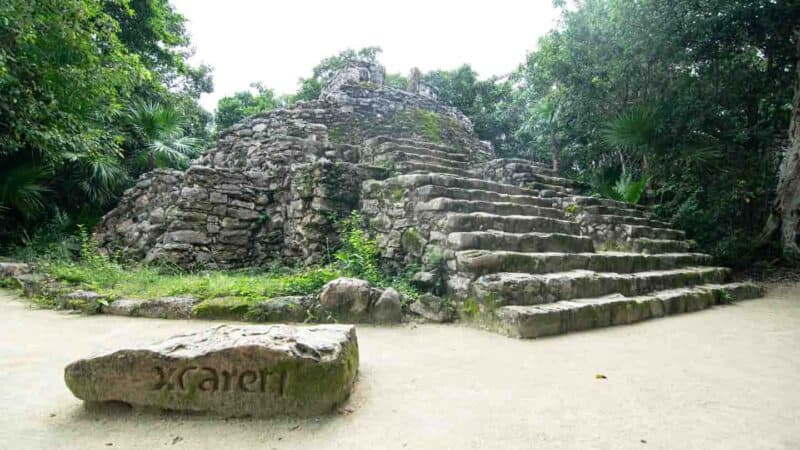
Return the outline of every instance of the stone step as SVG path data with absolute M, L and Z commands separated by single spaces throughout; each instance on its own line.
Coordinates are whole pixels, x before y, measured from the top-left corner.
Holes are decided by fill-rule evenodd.
M 538 206 L 505 202 L 490 202 L 479 200 L 462 200 L 440 197 L 424 202 L 420 202 L 415 206 L 415 210 L 419 212 L 430 211 L 455 212 L 464 213 L 481 212 L 498 215 L 505 216 L 513 215 L 546 217 L 560 219 L 564 219 L 564 212 L 558 209 Z
M 469 156 L 470 150 L 461 148 L 457 148 L 428 141 L 416 139 L 397 137 L 393 136 L 381 135 L 370 139 L 368 144 L 379 144 L 377 145 L 390 144 L 412 147 L 446 153 L 453 154 L 459 154 Z
M 494 250 L 467 250 L 456 252 L 455 257 L 456 270 L 461 274 L 468 275 L 473 279 L 492 273 L 506 272 L 540 274 L 578 270 L 586 270 L 598 272 L 632 273 L 649 271 L 670 270 L 682 267 L 706 265 L 712 260 L 709 255 L 697 253 L 675 253 L 651 255 L 621 252 L 575 253 L 552 252 L 534 253 Z
M 542 233 L 538 232 L 522 233 L 511 233 L 493 230 L 485 231 L 457 232 L 448 234 L 448 246 L 454 250 L 501 250 L 523 252 L 567 252 L 571 253 L 590 252 L 594 250 L 593 242 L 590 238 L 560 233 Z
M 652 212 L 651 208 L 641 205 L 618 201 L 617 200 L 586 196 L 576 195 L 571 198 L 570 201 L 580 206 L 605 206 L 626 209 L 635 209 L 643 211 Z
M 557 174 L 550 166 L 545 163 L 538 161 L 533 161 L 524 159 L 514 158 L 502 158 L 503 165 L 508 165 L 509 163 L 513 163 L 532 167 L 535 173 L 543 174 L 549 176 L 557 176 Z
M 462 153 L 458 153 L 424 148 L 400 144 L 392 142 L 388 142 L 381 145 L 378 154 L 400 153 L 413 154 L 421 156 L 431 156 L 451 160 L 465 162 L 469 162 L 468 156 Z
M 548 303 L 576 298 L 593 298 L 617 293 L 627 296 L 641 295 L 655 291 L 686 287 L 701 284 L 726 282 L 730 272 L 728 268 L 708 267 L 687 267 L 678 269 L 630 273 L 600 272 L 585 270 L 578 270 L 546 274 L 534 274 L 511 272 L 485 275 L 477 279 L 472 286 L 473 295 L 481 303 L 491 303 L 499 306 L 512 305 L 530 305 Z
M 377 154 L 374 159 L 375 162 L 386 161 L 401 162 L 408 161 L 441 166 L 452 167 L 467 170 L 471 167 L 472 163 L 447 158 L 443 158 L 436 156 L 402 152 L 389 152 Z
M 575 222 L 556 219 L 545 217 L 513 215 L 504 216 L 493 214 L 477 212 L 473 213 L 447 213 L 445 227 L 447 231 L 453 232 L 462 231 L 476 231 L 495 230 L 510 233 L 525 233 L 534 232 L 557 233 L 580 235 L 580 226 Z
M 530 195 L 518 195 L 506 194 L 478 189 L 467 189 L 452 187 L 432 185 L 418 187 L 415 193 L 418 200 L 425 201 L 440 197 L 462 200 L 470 200 L 494 202 L 504 202 L 523 205 L 530 205 L 551 208 L 555 205 L 552 199 L 543 198 Z
M 396 163 L 395 168 L 403 173 L 415 173 L 413 172 L 424 174 L 429 173 L 450 174 L 465 177 L 472 177 L 476 175 L 469 170 L 452 167 L 434 164 L 410 161 L 401 161 Z
M 642 225 L 624 225 L 629 238 L 635 239 L 636 238 L 642 238 L 668 240 L 685 240 L 685 233 L 681 230 L 666 228 L 654 227 Z
M 580 212 L 581 212 L 593 215 L 612 215 L 647 218 L 652 218 L 652 213 L 644 210 L 631 208 L 625 208 L 602 205 L 587 205 L 580 208 Z
M 614 215 L 604 214 L 591 217 L 590 219 L 594 222 L 613 224 L 622 224 L 637 225 L 658 228 L 671 228 L 672 224 L 660 220 L 643 217 L 632 216 Z
M 532 175 L 535 177 L 538 182 L 545 184 L 559 186 L 571 189 L 578 193 L 584 192 L 589 189 L 589 186 L 583 183 L 577 181 L 548 174 L 534 172 Z
M 549 304 L 529 306 L 507 306 L 496 309 L 488 320 L 489 326 L 495 330 L 507 335 L 520 338 L 534 338 L 615 325 L 623 325 L 663 316 L 696 311 L 732 301 L 746 300 L 763 296 L 761 288 L 754 284 L 747 283 L 707 284 L 692 287 L 657 291 L 647 295 L 631 297 L 620 295 L 596 298 L 561 301 Z
M 581 190 L 573 188 L 560 185 L 547 183 L 543 182 L 529 182 L 524 184 L 527 188 L 539 191 L 552 191 L 554 195 L 563 196 L 570 196 L 575 195 L 581 193 Z
M 653 254 L 665 253 L 684 252 L 690 252 L 695 246 L 694 241 L 688 240 L 670 240 L 660 239 L 636 238 L 629 241 L 630 251 Z
M 471 175 L 467 177 L 454 175 L 446 173 L 430 173 L 422 174 L 416 173 L 414 174 L 404 174 L 389 178 L 383 182 L 390 188 L 397 187 L 408 189 L 412 189 L 422 186 L 431 185 L 464 189 L 475 189 L 510 195 L 524 195 L 538 197 L 539 195 L 538 191 L 501 183 L 483 180 Z

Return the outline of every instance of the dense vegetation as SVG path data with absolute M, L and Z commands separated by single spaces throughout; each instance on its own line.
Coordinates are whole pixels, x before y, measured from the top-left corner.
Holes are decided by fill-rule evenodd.
M 528 158 L 544 162 L 568 176 L 590 182 L 598 194 L 630 201 L 660 203 L 660 214 L 672 220 L 726 264 L 742 266 L 756 258 L 771 259 L 777 252 L 756 251 L 761 242 L 756 238 L 773 210 L 779 212 L 783 203 L 773 204 L 783 150 L 790 146 L 788 135 L 797 71 L 800 6 L 796 2 L 764 0 L 679 0 L 675 1 L 583 0 L 567 8 L 562 0 L 553 2 L 563 10 L 560 26 L 543 37 L 514 72 L 482 80 L 469 65 L 422 74 L 422 80 L 435 88 L 442 99 L 467 113 L 481 137 L 492 142 L 499 156 Z M 165 0 L 2 0 L 0 12 L 0 245 L 77 243 L 63 237 L 81 223 L 91 226 L 138 174 L 154 167 L 182 167 L 207 144 L 213 133 L 250 115 L 316 98 L 327 79 L 350 59 L 377 61 L 380 47 L 348 50 L 319 62 L 292 95 L 280 96 L 263 84 L 220 100 L 214 119 L 197 105 L 199 95 L 212 89 L 209 68 L 187 65 L 189 43 L 183 19 Z M 390 73 L 387 83 L 403 88 L 405 77 Z M 781 198 L 793 197 L 786 188 Z
M 109 208 L 128 184 L 145 170 L 158 166 L 181 167 L 203 147 L 208 137 L 206 126 L 211 116 L 196 103 L 200 93 L 213 90 L 207 67 L 192 67 L 186 63 L 189 42 L 182 17 L 163 0 L 6 0 L 0 2 L 0 195 L 0 244 L 14 244 L 62 240 L 64 234 L 73 234 L 77 223 L 91 225 Z
M 688 231 L 704 248 L 729 264 L 739 266 L 749 263 L 755 254 L 756 238 L 770 212 L 781 155 L 786 146 L 797 57 L 797 36 L 792 34 L 800 19 L 800 5 L 790 2 L 756 1 L 707 1 L 639 2 L 620 0 L 584 0 L 574 10 L 564 9 L 562 27 L 546 35 L 517 71 L 501 79 L 478 81 L 470 67 L 428 74 L 425 79 L 437 86 L 444 97 L 470 115 L 481 137 L 492 141 L 500 155 L 533 158 L 554 166 L 564 174 L 590 182 L 598 193 L 631 201 L 640 199 L 661 204 L 660 213 Z
M 409 280 L 414 270 L 411 266 L 405 274 L 389 276 L 379 269 L 379 248 L 377 242 L 369 237 L 363 228 L 364 219 L 355 211 L 351 216 L 338 223 L 343 244 L 326 264 L 314 267 L 290 268 L 276 266 L 267 271 L 261 269 L 230 271 L 201 270 L 189 273 L 170 265 L 145 265 L 123 266 L 100 252 L 84 227 L 80 226 L 77 238 L 79 258 L 73 259 L 49 255 L 34 255 L 41 271 L 46 272 L 57 281 L 72 286 L 94 291 L 112 299 L 127 297 L 134 298 L 152 298 L 187 295 L 203 300 L 224 299 L 226 308 L 243 307 L 273 297 L 316 294 L 328 282 L 340 277 L 354 277 L 369 281 L 373 286 L 394 288 L 403 294 L 406 300 L 416 299 L 418 293 Z M 42 298 L 46 305 L 52 299 Z

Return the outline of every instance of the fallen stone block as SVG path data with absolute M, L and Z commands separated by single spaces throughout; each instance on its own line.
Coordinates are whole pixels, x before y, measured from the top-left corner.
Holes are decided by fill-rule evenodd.
M 419 299 L 410 305 L 410 310 L 414 313 L 424 318 L 429 321 L 440 323 L 453 321 L 454 317 L 454 310 L 446 304 L 444 300 L 437 296 L 430 294 L 421 294 Z
M 56 303 L 59 308 L 80 311 L 90 314 L 99 313 L 102 306 L 108 303 L 107 297 L 92 291 L 81 290 L 77 290 L 56 298 Z
M 183 411 L 211 411 L 227 416 L 254 416 L 265 417 L 279 415 L 309 416 L 327 413 L 345 401 L 350 395 L 359 364 L 358 348 L 355 327 L 348 325 L 325 325 L 309 327 L 296 327 L 283 325 L 236 327 L 222 325 L 202 331 L 175 336 L 147 347 L 120 350 L 76 361 L 65 368 L 65 382 L 75 396 L 87 402 L 121 401 L 133 405 Z
M 102 308 L 102 313 L 113 315 L 134 316 L 152 318 L 177 319 L 185 319 L 193 317 L 192 311 L 194 306 L 202 301 L 191 296 L 178 296 L 176 297 L 163 297 L 150 300 L 134 299 L 119 299 Z
M 0 262 L 0 278 L 11 278 L 30 273 L 31 269 L 29 265 L 24 263 L 16 263 Z

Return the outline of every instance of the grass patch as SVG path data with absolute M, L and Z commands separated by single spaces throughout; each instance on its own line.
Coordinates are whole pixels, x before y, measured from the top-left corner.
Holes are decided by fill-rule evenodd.
M 379 269 L 379 247 L 362 226 L 364 219 L 355 212 L 351 217 L 340 222 L 342 237 L 342 248 L 334 254 L 333 261 L 326 265 L 292 269 L 221 271 L 214 270 L 186 272 L 174 267 L 146 265 L 123 266 L 102 255 L 85 233 L 81 236 L 82 244 L 80 260 L 39 258 L 36 263 L 38 270 L 47 273 L 56 280 L 72 287 L 94 291 L 112 300 L 123 297 L 145 299 L 189 295 L 204 301 L 195 307 L 195 314 L 201 317 L 217 317 L 228 314 L 232 317 L 241 317 L 257 302 L 277 297 L 317 294 L 327 282 L 345 276 L 364 279 L 379 287 L 393 287 L 403 293 L 415 298 L 417 293 L 404 276 L 390 277 Z
M 313 267 L 302 270 L 259 273 L 236 271 L 206 271 L 183 273 L 173 271 L 163 267 L 146 266 L 126 267 L 110 262 L 99 269 L 97 265 L 81 262 L 57 262 L 44 264 L 43 269 L 58 280 L 83 287 L 111 297 L 153 298 L 171 296 L 190 295 L 200 299 L 214 299 L 227 297 L 248 300 L 260 300 L 273 297 L 291 295 L 305 295 L 318 292 L 324 284 L 342 275 L 340 271 L 333 267 Z

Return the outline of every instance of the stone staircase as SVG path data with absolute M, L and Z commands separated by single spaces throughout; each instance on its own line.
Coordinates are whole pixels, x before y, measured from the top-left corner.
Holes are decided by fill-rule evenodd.
M 710 256 L 692 252 L 693 242 L 686 240 L 685 233 L 656 218 L 647 207 L 587 196 L 582 184 L 558 177 L 550 170 L 522 160 L 488 161 L 466 151 L 421 140 L 381 137 L 376 145 L 368 145 L 366 162 L 389 168 L 393 176 L 386 179 L 365 181 L 362 191 L 362 205 L 378 234 L 385 256 L 399 267 L 420 266 L 415 278 L 422 287 L 450 297 L 466 319 L 474 323 L 516 337 L 531 338 L 612 325 L 626 324 L 667 315 L 699 310 L 717 304 L 760 296 L 760 289 L 752 283 L 732 283 L 729 269 L 710 266 Z M 487 175 L 486 166 L 503 166 L 513 166 L 514 177 L 524 171 L 524 181 L 512 185 L 506 177 Z
M 683 232 L 654 216 L 649 208 L 589 196 L 583 184 L 558 177 L 552 170 L 521 159 L 495 159 L 491 146 L 479 140 L 468 117 L 438 100 L 433 90 L 414 82 L 405 90 L 384 86 L 385 72 L 379 65 L 354 61 L 338 71 L 323 88 L 319 99 L 249 117 L 220 133 L 215 147 L 204 152 L 186 172 L 157 170 L 144 174 L 94 229 L 99 249 L 127 260 L 161 262 L 185 268 L 231 268 L 323 264 L 340 241 L 336 221 L 358 209 L 378 236 L 382 258 L 398 272 L 411 273 L 421 289 L 449 299 L 465 320 L 515 336 L 532 337 L 624 323 L 704 308 L 719 303 L 758 296 L 760 290 L 753 284 L 732 283 L 729 270 L 711 266 L 707 255 L 697 254 Z M 430 317 L 450 317 L 441 308 Z M 448 301 L 431 300 L 441 306 Z

